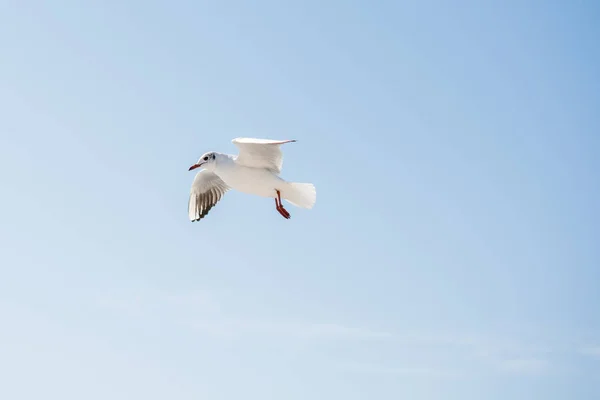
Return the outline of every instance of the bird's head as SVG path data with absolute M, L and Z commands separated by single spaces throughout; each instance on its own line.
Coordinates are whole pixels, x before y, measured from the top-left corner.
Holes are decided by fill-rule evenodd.
M 194 169 L 202 167 L 206 169 L 211 170 L 213 169 L 216 163 L 216 159 L 217 157 L 215 152 L 204 153 L 199 159 L 198 162 L 190 167 L 189 171 L 195 170 Z

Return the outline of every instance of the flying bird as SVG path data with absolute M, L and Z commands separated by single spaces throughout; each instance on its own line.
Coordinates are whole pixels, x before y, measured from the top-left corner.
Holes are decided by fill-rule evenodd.
M 276 140 L 249 138 L 236 138 L 231 141 L 240 150 L 237 156 L 212 151 L 203 154 L 198 161 L 190 167 L 189 171 L 202 168 L 196 175 L 192 183 L 188 205 L 188 211 L 189 219 L 193 222 L 203 219 L 209 212 L 221 199 L 226 192 L 232 189 L 248 194 L 275 199 L 276 210 L 286 219 L 290 219 L 290 214 L 283 206 L 282 199 L 300 208 L 311 209 L 316 201 L 316 190 L 313 184 L 289 182 L 280 177 L 283 161 L 283 157 L 280 146 L 287 143 L 296 142 L 296 140 Z

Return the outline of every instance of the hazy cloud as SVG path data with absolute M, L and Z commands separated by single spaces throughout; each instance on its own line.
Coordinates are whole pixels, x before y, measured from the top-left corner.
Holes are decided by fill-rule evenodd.
M 107 295 L 99 296 L 97 303 L 101 306 L 140 317 L 170 318 L 205 334 L 230 338 L 235 337 L 254 335 L 269 336 L 278 336 L 301 339 L 364 340 L 371 340 L 391 338 L 392 334 L 361 327 L 353 327 L 338 323 L 306 321 L 301 321 L 285 318 L 277 318 L 263 319 L 256 317 L 239 316 L 224 310 L 216 295 L 212 292 L 199 290 L 186 293 L 168 293 L 150 290 L 145 290 L 132 293 L 114 293 Z
M 593 345 L 595 346 L 589 346 L 583 347 L 579 349 L 579 353 L 588 356 L 600 359 L 600 346 Z
M 212 291 L 200 290 L 176 293 L 148 290 L 140 290 L 106 294 L 97 298 L 97 305 L 123 313 L 142 320 L 160 319 L 195 331 L 199 334 L 228 339 L 264 338 L 290 340 L 351 341 L 367 341 L 379 343 L 376 351 L 395 351 L 410 355 L 409 365 L 385 366 L 361 363 L 349 364 L 343 368 L 357 372 L 409 376 L 458 376 L 469 371 L 469 375 L 481 373 L 501 373 L 528 376 L 568 370 L 568 365 L 557 356 L 558 347 L 565 354 L 580 354 L 600 359 L 600 346 L 596 345 L 578 348 L 558 341 L 544 343 L 539 336 L 521 337 L 514 335 L 492 335 L 452 334 L 448 332 L 431 333 L 414 331 L 398 333 L 378 330 L 365 326 L 355 326 L 338 321 L 322 321 L 295 319 L 289 315 L 264 318 L 239 311 L 247 307 L 239 307 L 226 296 Z
M 550 365 L 548 361 L 546 360 L 534 358 L 517 358 L 513 359 L 501 360 L 498 364 L 499 369 L 504 372 L 522 375 L 536 375 L 548 372 Z
M 395 376 L 402 377 L 425 377 L 430 378 L 434 377 L 439 378 L 456 378 L 463 375 L 462 371 L 440 367 L 424 366 L 403 366 L 405 367 L 372 364 L 366 363 L 346 363 L 341 365 L 341 368 L 347 371 L 359 373 Z

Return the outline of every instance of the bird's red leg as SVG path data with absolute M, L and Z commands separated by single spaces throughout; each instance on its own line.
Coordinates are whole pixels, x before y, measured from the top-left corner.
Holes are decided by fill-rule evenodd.
M 277 198 L 275 198 L 276 210 L 281 214 L 280 206 Z
M 289 213 L 283 206 L 281 202 L 280 194 L 280 190 L 276 190 L 277 194 L 277 198 L 275 198 L 276 206 L 277 211 L 285 218 L 288 219 L 290 218 L 290 214 Z
M 278 202 L 276 198 L 275 200 L 276 204 L 276 208 L 279 213 L 285 218 L 288 219 L 289 217 L 290 216 L 286 215 L 286 212 Z
M 280 191 L 278 189 L 277 193 L 278 197 L 279 207 L 280 211 L 285 218 L 288 219 L 291 217 L 288 211 L 283 207 L 280 195 Z

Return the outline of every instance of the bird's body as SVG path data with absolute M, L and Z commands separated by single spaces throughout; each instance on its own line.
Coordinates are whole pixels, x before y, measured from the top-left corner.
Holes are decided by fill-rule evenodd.
M 248 167 L 237 163 L 234 156 L 223 154 L 217 154 L 217 162 L 213 172 L 217 175 L 232 189 L 248 194 L 264 197 L 276 198 L 276 192 L 272 189 L 277 188 L 281 190 L 286 182 L 280 177 L 271 171 L 261 168 Z
M 294 140 L 279 141 L 263 139 L 238 138 L 231 141 L 241 149 L 238 156 L 214 152 L 205 153 L 196 164 L 192 165 L 191 170 L 202 167 L 205 169 L 198 172 L 192 185 L 188 207 L 190 221 L 197 221 L 205 217 L 228 190 L 232 189 L 245 193 L 262 197 L 270 197 L 275 199 L 276 209 L 284 218 L 289 219 L 290 215 L 280 202 L 282 198 L 294 205 L 303 208 L 312 208 L 316 200 L 316 191 L 313 185 L 309 183 L 301 183 L 287 182 L 279 176 L 282 167 L 283 159 L 279 146 L 285 143 L 293 142 Z

